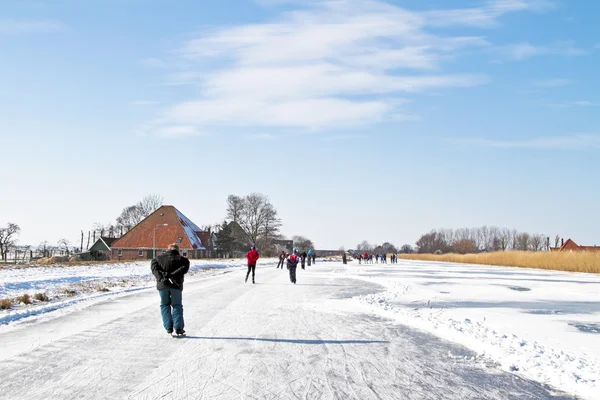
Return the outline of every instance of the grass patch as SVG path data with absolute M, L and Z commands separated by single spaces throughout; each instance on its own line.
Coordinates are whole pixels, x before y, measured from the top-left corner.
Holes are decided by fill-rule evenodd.
M 31 304 L 32 302 L 31 296 L 28 294 L 24 294 L 21 296 L 19 296 L 15 298 L 15 301 L 20 303 L 27 304 Z
M 44 293 L 37 293 L 34 295 L 34 299 L 38 301 L 45 302 L 49 301 L 49 300 L 48 296 Z
M 3 299 L 1 300 L 0 301 L 0 309 L 3 310 L 7 310 L 11 308 L 12 308 L 12 300 L 10 299 Z
M 68 296 L 73 296 L 77 294 L 77 291 L 72 289 L 66 289 L 62 292 Z
M 572 272 L 595 273 L 600 273 L 600 252 L 535 252 L 507 251 L 505 252 L 495 252 L 475 254 L 467 254 L 463 255 L 450 253 L 441 255 L 427 254 L 398 254 L 399 259 L 403 259 L 459 263 L 489 265 L 556 270 Z

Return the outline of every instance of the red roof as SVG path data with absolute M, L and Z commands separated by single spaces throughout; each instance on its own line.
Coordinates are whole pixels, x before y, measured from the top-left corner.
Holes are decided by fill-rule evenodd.
M 162 206 L 116 241 L 110 246 L 114 249 L 125 249 L 129 248 L 136 249 L 153 249 L 151 248 L 166 249 L 170 244 L 177 243 L 183 249 L 205 249 L 195 231 L 199 231 L 199 228 L 179 211 L 174 206 L 166 206 Z

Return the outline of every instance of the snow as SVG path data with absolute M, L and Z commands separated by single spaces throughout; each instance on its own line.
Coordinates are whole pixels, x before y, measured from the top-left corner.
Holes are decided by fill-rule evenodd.
M 35 302 L 31 305 L 18 305 L 12 309 L 0 312 L 0 331 L 10 328 L 25 319 L 78 305 L 82 307 L 91 305 L 106 298 L 154 287 L 155 282 L 150 270 L 150 261 L 140 261 L 138 262 L 110 263 L 74 266 L 62 265 L 44 266 L 24 268 L 6 268 L 0 269 L 0 298 L 14 298 L 26 293 L 32 296 L 37 293 L 44 293 L 52 300 L 48 302 Z M 185 281 L 193 280 L 199 275 L 203 276 L 223 269 L 243 266 L 244 262 L 240 260 L 192 260 L 190 271 Z
M 498 363 L 503 369 L 590 399 L 600 397 L 600 275 L 526 269 L 400 260 L 398 264 L 350 265 L 339 273 L 382 285 L 386 291 L 360 296 L 354 300 L 369 306 L 371 311 L 465 346 Z
M 247 398 L 284 399 L 291 398 L 361 399 L 380 398 L 442 398 L 447 399 L 484 398 L 572 398 L 561 391 L 589 399 L 599 399 L 599 335 L 593 331 L 600 318 L 600 276 L 496 267 L 404 261 L 396 265 L 364 265 L 321 262 L 298 272 L 298 285 L 290 285 L 286 270 L 274 269 L 277 259 L 259 260 L 256 285 L 244 284 L 245 260 L 221 261 L 194 261 L 184 289 L 184 312 L 188 337 L 180 340 L 167 339 L 160 321 L 158 299 L 148 262 L 0 270 L 0 298 L 41 291 L 57 296 L 51 303 L 40 303 L 0 312 L 0 391 L 5 398 Z M 77 296 L 61 296 L 65 289 L 77 288 Z M 107 287 L 110 292 L 97 292 L 97 287 Z
M 205 249 L 200 239 L 196 233 L 202 230 L 190 220 L 183 214 L 179 210 L 175 209 L 177 215 L 181 222 L 185 232 L 190 242 L 195 249 Z

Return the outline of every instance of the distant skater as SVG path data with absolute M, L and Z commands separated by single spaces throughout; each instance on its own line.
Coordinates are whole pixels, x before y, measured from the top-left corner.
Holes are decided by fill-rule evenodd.
M 294 250 L 292 254 L 288 257 L 287 262 L 287 268 L 289 271 L 290 281 L 294 284 L 296 284 L 296 271 L 298 263 L 299 258 L 297 255 L 297 250 Z
M 312 255 L 313 265 L 316 264 L 316 253 L 313 251 Z
M 308 266 L 311 266 L 313 255 L 313 250 L 311 249 L 309 249 L 307 256 L 307 260 Z
M 184 275 L 188 272 L 190 265 L 188 258 L 181 256 L 179 252 L 179 246 L 176 244 L 171 244 L 168 252 L 155 258 L 151 262 L 151 270 L 156 279 L 157 287 L 160 297 L 160 307 L 163 325 L 168 334 L 172 334 L 174 329 L 178 336 L 185 335 L 182 300 L 182 294 L 184 279 Z
M 343 264 L 347 264 L 347 257 L 345 252 L 342 256 L 342 258 Z
M 279 260 L 278 264 L 276 268 L 279 268 L 283 269 L 284 263 L 286 258 L 286 254 L 283 250 L 279 256 Z
M 257 251 L 255 246 L 252 246 L 251 250 L 248 252 L 246 256 L 248 264 L 248 269 L 245 281 L 246 283 L 250 274 L 251 271 L 252 273 L 252 282 L 254 285 L 255 281 L 255 272 L 257 260 L 260 258 L 259 254 Z
M 305 264 L 307 256 L 307 254 L 304 250 L 301 255 L 300 257 L 301 263 L 301 267 L 304 271 L 305 267 Z

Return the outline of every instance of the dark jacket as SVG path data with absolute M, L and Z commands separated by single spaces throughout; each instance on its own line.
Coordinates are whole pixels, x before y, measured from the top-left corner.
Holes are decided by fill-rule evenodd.
M 152 260 L 151 265 L 151 270 L 157 281 L 157 289 L 160 290 L 168 288 L 171 288 L 183 290 L 184 276 L 189 271 L 190 263 L 188 258 L 181 256 L 178 251 L 172 250 Z

